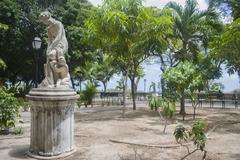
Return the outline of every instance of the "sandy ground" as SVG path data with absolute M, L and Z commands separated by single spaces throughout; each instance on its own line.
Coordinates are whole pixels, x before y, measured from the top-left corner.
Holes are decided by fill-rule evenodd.
M 183 124 L 186 126 L 190 126 L 192 121 L 192 111 L 191 107 L 187 107 L 187 112 L 188 114 L 185 121 L 182 121 L 180 116 L 176 115 L 176 117 L 167 128 L 167 135 L 162 133 L 163 127 L 163 123 L 159 118 L 157 113 L 148 109 L 145 102 L 138 103 L 136 111 L 132 111 L 129 104 L 126 114 L 126 118 L 123 119 L 121 115 L 122 111 L 120 106 L 84 108 L 76 109 L 75 116 L 75 144 L 77 147 L 77 151 L 72 155 L 63 160 L 73 160 L 77 159 L 82 160 L 179 160 L 187 153 L 185 147 L 169 148 L 161 148 L 141 146 L 117 143 L 112 142 L 109 140 L 116 140 L 134 143 L 154 145 L 172 145 L 176 144 L 173 134 L 174 127 L 179 124 Z M 199 108 L 197 110 L 197 118 L 200 118 L 208 120 L 210 130 L 217 125 L 216 129 L 209 135 L 207 145 L 208 154 L 207 159 L 212 160 L 240 160 L 240 109 L 221 109 Z M 16 135 L 0 136 L 0 160 L 25 159 L 32 159 L 26 156 L 26 151 L 28 150 L 30 141 L 30 116 L 29 112 L 22 112 L 22 118 L 25 124 L 21 124 L 24 129 L 24 135 Z M 186 159 L 191 160 L 200 160 L 203 154 L 199 151 Z M 193 146 L 189 146 L 193 150 Z

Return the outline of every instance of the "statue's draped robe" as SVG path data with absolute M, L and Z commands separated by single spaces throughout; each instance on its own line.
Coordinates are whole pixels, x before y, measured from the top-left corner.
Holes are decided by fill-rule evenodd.
M 63 56 L 64 58 L 64 53 L 66 53 L 68 49 L 68 43 L 66 37 L 64 28 L 62 23 L 54 19 L 51 19 L 51 23 L 48 27 L 48 38 L 47 57 L 47 62 L 44 66 L 45 70 L 45 78 L 40 85 L 42 87 L 52 87 L 55 85 L 59 78 L 59 73 L 54 72 L 53 67 L 51 63 L 56 62 L 60 56 Z M 57 54 L 51 54 L 55 49 L 56 53 Z

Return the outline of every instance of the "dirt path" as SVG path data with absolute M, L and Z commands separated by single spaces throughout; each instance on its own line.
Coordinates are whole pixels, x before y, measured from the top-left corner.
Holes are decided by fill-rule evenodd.
M 182 147 L 174 148 L 159 148 L 139 146 L 126 144 L 114 143 L 109 140 L 117 140 L 134 143 L 157 145 L 169 145 L 176 144 L 172 134 L 174 129 L 177 124 L 182 123 L 187 126 L 190 126 L 192 120 L 192 116 L 188 115 L 185 122 L 181 122 L 181 117 L 177 117 L 167 128 L 167 135 L 162 135 L 163 126 L 156 112 L 147 110 L 145 102 L 138 105 L 137 111 L 133 111 L 129 108 L 126 114 L 126 118 L 121 118 L 121 108 L 116 106 L 114 107 L 97 107 L 76 109 L 75 116 L 75 143 L 77 147 L 77 152 L 71 156 L 64 159 L 69 160 L 75 159 L 84 160 L 166 160 L 178 160 L 186 154 L 186 150 Z M 197 118 L 207 119 L 209 123 L 209 129 L 219 124 L 217 128 L 210 134 L 207 145 L 208 155 L 207 159 L 216 160 L 240 160 L 240 123 L 233 123 L 240 121 L 240 110 L 230 109 L 198 109 L 197 114 Z M 25 133 L 21 136 L 0 136 L 0 159 L 8 160 L 13 159 L 30 159 L 25 154 L 29 146 L 29 134 L 30 126 L 29 113 L 24 112 L 22 118 L 25 123 L 23 125 Z M 187 158 L 190 160 L 196 160 L 201 159 L 202 152 L 198 152 Z M 192 113 L 190 106 L 187 110 L 188 113 Z

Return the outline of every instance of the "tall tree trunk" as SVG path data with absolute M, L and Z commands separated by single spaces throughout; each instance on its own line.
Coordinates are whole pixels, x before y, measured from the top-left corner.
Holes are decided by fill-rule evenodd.
M 106 93 L 107 86 L 107 82 L 103 81 L 102 81 L 104 88 L 104 93 Z
M 195 120 L 196 111 L 196 107 L 194 105 L 193 111 L 194 109 L 193 118 Z
M 164 97 L 165 91 L 165 83 L 163 77 L 161 77 L 161 85 L 162 93 L 162 97 Z
M 131 78 L 130 81 L 131 79 L 131 86 L 132 98 L 133 106 L 133 110 L 136 110 L 136 94 L 135 90 L 136 92 L 135 85 L 135 78 Z
M 79 80 L 79 92 L 81 92 L 81 78 L 77 79 Z
M 167 119 L 165 117 L 164 129 L 163 130 L 163 134 L 167 133 L 166 132 L 167 123 Z
M 185 102 L 184 89 L 181 89 L 181 93 L 180 104 L 180 113 L 183 117 L 183 121 L 184 120 L 186 112 L 185 111 Z
M 183 51 L 181 59 L 182 63 L 183 62 L 186 60 L 187 48 L 187 44 L 184 40 L 183 43 Z
M 127 89 L 127 84 L 128 74 L 128 70 L 125 75 L 123 75 L 124 80 L 123 95 L 123 104 L 122 113 L 122 117 L 125 118 L 126 104 Z

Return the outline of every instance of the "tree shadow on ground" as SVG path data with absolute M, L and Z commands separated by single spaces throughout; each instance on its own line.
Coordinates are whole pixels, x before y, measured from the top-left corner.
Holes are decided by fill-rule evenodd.
M 10 150 L 8 154 L 12 157 L 18 159 L 28 159 L 29 157 L 27 156 L 27 152 L 29 148 L 29 145 L 15 145 L 11 146 L 12 149 Z

